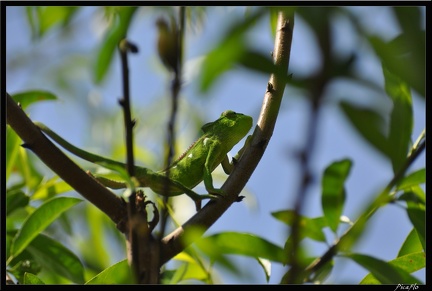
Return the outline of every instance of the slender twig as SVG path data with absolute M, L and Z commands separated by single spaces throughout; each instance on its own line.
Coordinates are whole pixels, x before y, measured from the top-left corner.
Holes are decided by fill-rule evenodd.
M 185 248 L 191 242 L 184 242 L 183 237 L 187 237 L 188 233 L 192 231 L 195 234 L 203 234 L 229 207 L 233 203 L 238 199 L 239 194 L 246 184 L 263 155 L 266 147 L 272 135 L 286 84 L 286 74 L 276 73 L 271 74 L 264 98 L 261 113 L 249 147 L 245 151 L 221 189 L 226 193 L 225 197 L 208 203 L 198 212 L 184 224 L 162 239 L 161 252 L 161 259 L 160 264 L 162 265 Z M 288 68 L 294 22 L 294 16 L 284 11 L 279 12 L 273 57 L 278 72 L 287 72 Z
M 281 282 L 291 284 L 294 283 L 302 283 L 303 276 L 301 274 L 304 268 L 299 260 L 300 233 L 301 229 L 300 221 L 305 199 L 312 180 L 312 173 L 310 163 L 311 157 L 314 153 L 317 128 L 319 120 L 320 105 L 324 95 L 325 88 L 329 80 L 327 76 L 332 64 L 331 53 L 331 44 L 328 40 L 330 37 L 330 27 L 327 21 L 321 28 L 321 33 L 319 37 L 319 42 L 322 54 L 323 64 L 320 70 L 313 79 L 313 86 L 310 87 L 310 108 L 307 128 L 306 129 L 306 137 L 303 148 L 299 154 L 299 170 L 301 174 L 294 206 L 294 215 L 290 233 L 291 241 L 289 248 L 289 255 L 288 260 L 290 268 L 287 276 Z
M 132 121 L 129 82 L 128 51 L 137 52 L 136 46 L 124 39 L 119 42 L 119 48 L 122 72 L 123 90 L 123 96 L 119 101 L 119 103 L 122 107 L 124 114 L 124 122 L 126 146 L 127 158 L 126 165 L 129 176 L 134 177 L 135 175 L 133 149 L 133 130 L 134 122 Z M 136 207 L 136 189 L 133 187 L 130 194 L 128 204 L 129 231 L 128 239 L 130 244 L 130 254 L 129 256 L 132 268 L 136 278 L 139 283 L 140 275 L 140 253 L 139 255 L 140 247 L 139 248 L 140 242 L 137 232 L 138 223 L 135 223 L 137 214 Z
M 169 166 L 172 162 L 174 156 L 175 142 L 175 126 L 178 109 L 178 98 L 181 87 L 182 58 L 183 50 L 182 44 L 183 44 L 185 14 L 185 7 L 180 7 L 179 12 L 179 23 L 171 26 L 177 30 L 173 34 L 177 39 L 176 43 L 177 45 L 176 54 L 177 54 L 176 58 L 177 62 L 171 86 L 171 110 L 168 125 L 168 133 L 167 138 L 168 152 L 165 161 L 166 176 L 169 177 L 170 170 Z M 168 195 L 164 195 L 163 200 L 164 205 L 160 211 L 161 215 L 159 237 L 159 241 L 164 237 L 168 215 L 167 213 Z M 169 188 L 168 183 L 165 183 L 164 192 L 168 194 Z M 174 22 L 174 19 L 170 20 Z

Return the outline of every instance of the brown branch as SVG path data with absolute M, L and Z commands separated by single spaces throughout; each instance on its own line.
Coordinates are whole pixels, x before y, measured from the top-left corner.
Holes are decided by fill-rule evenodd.
M 161 251 L 162 256 L 160 266 L 187 247 L 189 243 L 183 241 L 190 231 L 196 232 L 197 231 L 202 235 L 229 207 L 233 203 L 237 200 L 239 194 L 246 184 L 259 162 L 272 135 L 279 110 L 286 83 L 286 74 L 276 73 L 271 75 L 264 98 L 261 113 L 254 132 L 250 147 L 248 147 L 232 172 L 222 187 L 222 189 L 227 196 L 216 201 L 212 201 L 205 205 L 206 206 L 183 225 L 172 232 L 162 240 Z M 294 22 L 294 16 L 284 12 L 279 12 L 277 30 L 275 41 L 275 49 L 273 54 L 275 65 L 279 68 L 276 72 L 287 72 L 289 62 L 291 45 Z
M 124 201 L 111 192 L 96 180 L 90 176 L 72 161 L 48 139 L 41 132 L 33 123 L 7 92 L 6 95 L 6 121 L 24 142 L 23 146 L 31 150 L 51 169 L 61 178 L 85 198 L 109 216 L 117 225 L 120 231 L 124 232 L 127 227 L 125 223 L 127 220 L 127 214 Z

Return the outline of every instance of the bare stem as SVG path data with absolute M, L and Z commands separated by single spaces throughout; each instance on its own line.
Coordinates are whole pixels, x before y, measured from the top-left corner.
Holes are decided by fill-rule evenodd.
M 251 145 L 245 151 L 232 172 L 222 187 L 222 189 L 226 194 L 225 198 L 210 202 L 184 224 L 175 230 L 170 234 L 163 238 L 161 248 L 161 259 L 160 264 L 162 265 L 190 244 L 181 239 L 187 236 L 189 232 L 199 233 L 202 235 L 238 198 L 239 194 L 246 184 L 259 162 L 272 135 L 286 83 L 286 74 L 275 73 L 270 76 L 270 80 L 264 98 L 261 113 L 251 141 Z M 294 21 L 294 16 L 284 11 L 279 13 L 276 37 L 275 42 L 274 59 L 275 65 L 279 68 L 278 72 L 287 72 L 288 68 Z

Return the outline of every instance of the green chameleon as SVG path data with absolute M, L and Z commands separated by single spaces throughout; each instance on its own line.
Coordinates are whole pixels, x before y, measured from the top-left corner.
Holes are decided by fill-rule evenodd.
M 201 209 L 201 199 L 218 199 L 224 192 L 220 189 L 215 189 L 213 185 L 213 180 L 211 174 L 218 165 L 221 164 L 226 174 L 230 174 L 237 159 L 240 157 L 249 141 L 250 135 L 244 146 L 233 159 L 230 164 L 227 154 L 249 131 L 252 126 L 253 119 L 249 116 L 229 110 L 223 112 L 217 120 L 206 124 L 202 126 L 203 135 L 189 147 L 186 151 L 166 169 L 156 172 L 143 167 L 135 166 L 135 177 L 140 187 L 149 187 L 156 193 L 162 195 L 174 196 L 186 194 L 195 201 L 197 210 Z M 34 122 L 39 128 L 60 145 L 70 152 L 87 161 L 105 166 L 120 166 L 126 169 L 126 164 L 93 154 L 78 148 L 69 143 L 43 124 L 38 122 Z M 113 189 L 127 188 L 126 183 L 112 180 L 101 177 L 96 177 L 102 184 Z M 196 193 L 192 189 L 201 182 L 203 181 L 208 194 L 202 195 Z

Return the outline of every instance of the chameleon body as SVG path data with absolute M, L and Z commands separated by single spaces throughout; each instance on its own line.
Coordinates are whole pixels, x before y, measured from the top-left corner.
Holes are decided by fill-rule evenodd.
M 198 210 L 200 206 L 201 199 L 216 199 L 223 195 L 222 190 L 214 188 L 211 174 L 218 165 L 222 164 L 224 170 L 228 175 L 233 167 L 233 163 L 230 163 L 227 154 L 249 131 L 252 126 L 252 118 L 246 115 L 227 110 L 215 121 L 206 124 L 202 126 L 203 135 L 197 140 L 176 160 L 166 169 L 159 171 L 153 171 L 147 168 L 135 166 L 135 177 L 138 182 L 140 187 L 149 187 L 156 193 L 161 195 L 176 196 L 182 194 L 186 194 L 194 200 Z M 47 127 L 41 123 L 35 123 L 40 129 L 65 149 L 83 159 L 96 164 L 119 166 L 126 168 L 126 164 L 93 154 L 78 148 L 69 143 Z M 115 189 L 126 188 L 126 184 L 101 177 L 96 177 L 100 182 L 106 186 Z M 209 194 L 201 195 L 191 190 L 200 183 L 202 180 Z M 241 155 L 245 147 L 243 147 L 236 156 L 237 158 Z

